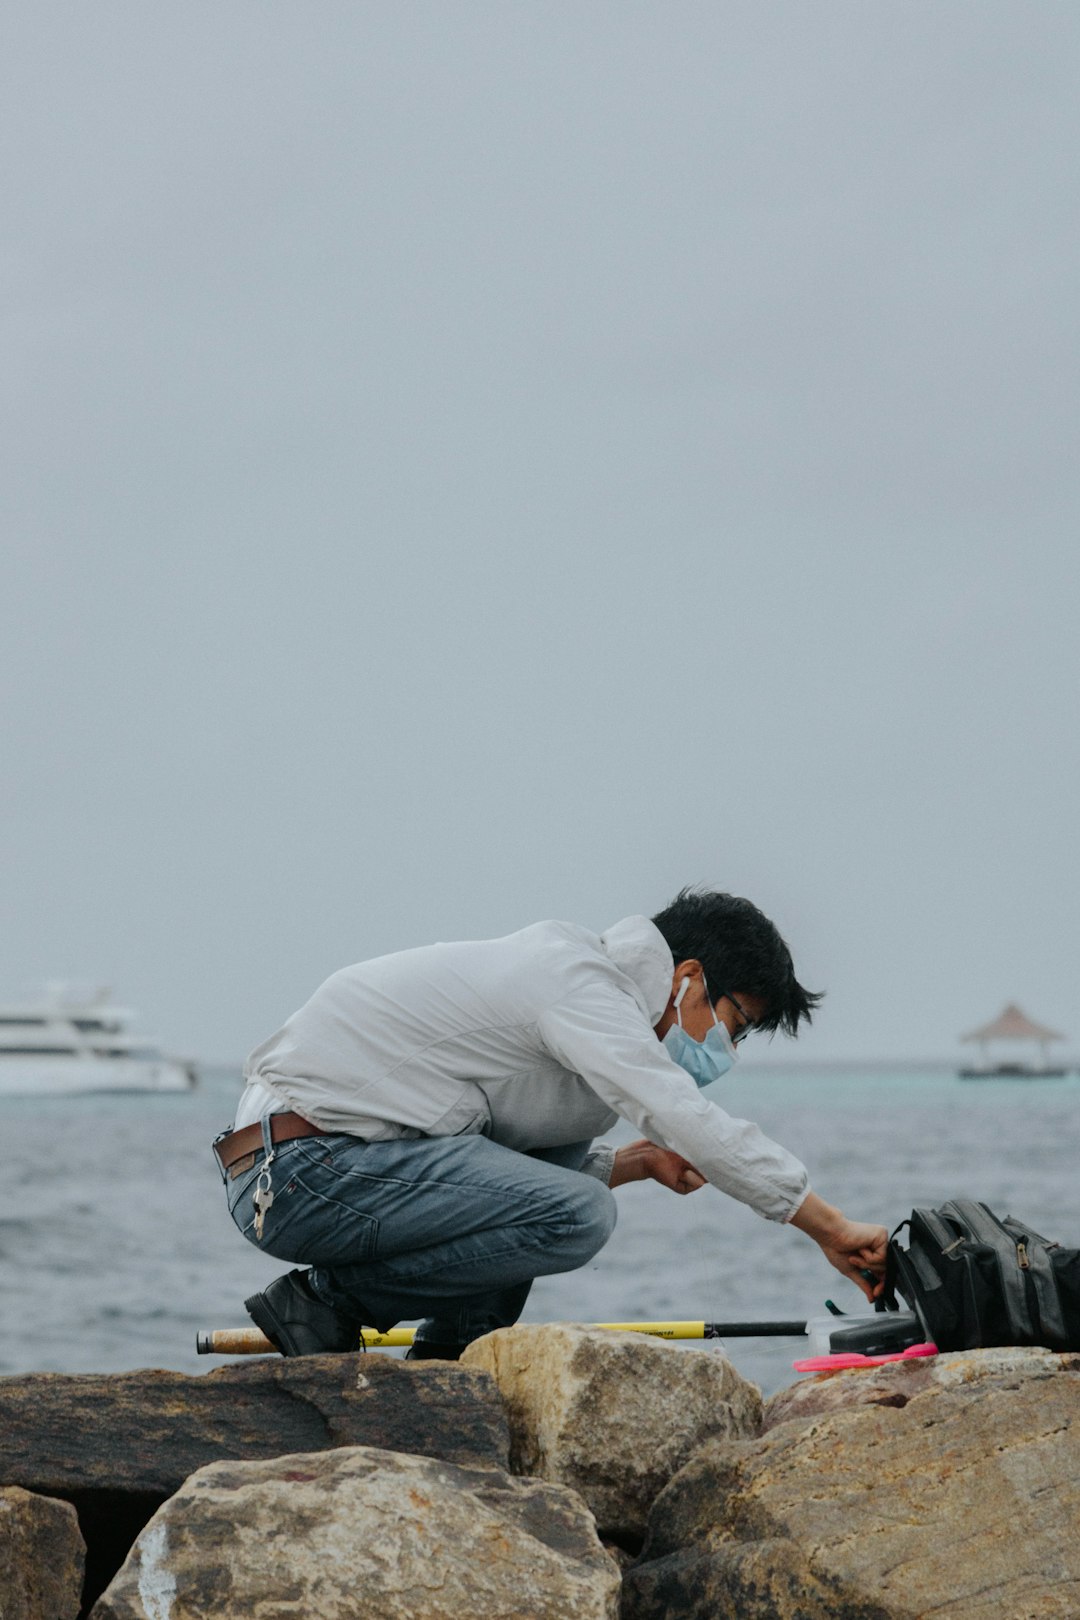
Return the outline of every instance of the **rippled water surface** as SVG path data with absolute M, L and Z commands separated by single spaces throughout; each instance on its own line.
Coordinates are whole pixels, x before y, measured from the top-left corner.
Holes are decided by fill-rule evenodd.
M 106 1371 L 152 1366 L 195 1372 L 219 1363 L 194 1353 L 198 1328 L 246 1324 L 242 1300 L 284 1268 L 247 1245 L 230 1223 L 208 1143 L 232 1115 L 240 1080 L 212 1074 L 191 1095 L 0 1100 L 6 1169 L 0 1203 L 0 1371 Z M 1035 1228 L 1068 1244 L 1080 1244 L 1075 1141 L 1080 1081 L 962 1082 L 947 1072 L 746 1072 L 715 1087 L 722 1107 L 757 1121 L 807 1162 L 815 1189 L 851 1215 L 895 1225 L 912 1207 L 964 1193 L 1026 1218 Z M 815 1246 L 795 1230 L 770 1225 L 710 1188 L 681 1199 L 649 1183 L 619 1189 L 620 1221 L 609 1246 L 583 1271 L 537 1282 L 525 1319 L 786 1318 L 820 1314 L 827 1295 L 856 1309 L 860 1295 L 828 1268 Z M 788 1381 L 803 1340 L 731 1340 L 726 1348 L 738 1367 L 769 1391 Z

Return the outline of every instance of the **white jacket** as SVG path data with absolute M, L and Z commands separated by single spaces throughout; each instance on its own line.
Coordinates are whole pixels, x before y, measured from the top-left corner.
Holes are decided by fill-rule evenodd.
M 494 940 L 438 944 L 384 956 L 341 969 L 248 1060 L 236 1128 L 282 1108 L 294 1109 L 317 1126 L 370 1139 L 480 1133 L 521 1152 L 583 1141 L 609 1129 L 620 1115 L 651 1141 L 685 1156 L 712 1184 L 774 1221 L 790 1220 L 809 1191 L 806 1169 L 751 1122 L 731 1117 L 699 1091 L 691 1077 L 673 1062 L 653 1031 L 669 1000 L 674 966 L 671 951 L 656 926 L 641 916 L 624 919 L 599 936 L 570 922 L 546 921 Z M 585 1168 L 608 1179 L 614 1150 L 601 1145 Z

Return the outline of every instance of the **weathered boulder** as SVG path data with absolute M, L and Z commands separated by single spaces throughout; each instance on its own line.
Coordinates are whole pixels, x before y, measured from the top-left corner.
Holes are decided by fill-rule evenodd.
M 643 1558 L 624 1580 L 624 1620 L 710 1620 L 731 1614 L 742 1620 L 910 1620 L 933 1613 L 935 1620 L 1065 1620 L 1080 1613 L 1080 1541 L 1074 1532 L 1080 1513 L 1080 1373 L 1067 1369 L 964 1376 L 963 1365 L 898 1405 L 864 1404 L 778 1425 L 756 1443 L 712 1442 L 694 1456 L 655 1503 Z
M 506 1464 L 508 1436 L 501 1400 L 489 1379 L 446 1363 L 409 1363 L 378 1355 L 344 1354 L 290 1359 L 270 1357 L 193 1376 L 165 1370 L 106 1375 L 37 1374 L 0 1379 L 0 1483 L 18 1483 L 61 1496 L 99 1486 L 140 1493 L 170 1494 L 195 1468 L 221 1458 L 254 1459 L 363 1443 L 468 1463 Z
M 0 1617 L 4 1620 L 74 1620 L 79 1612 L 83 1578 L 84 1546 L 74 1509 L 64 1502 L 11 1487 L 0 1489 Z
M 143 1531 L 123 1568 L 93 1610 L 92 1620 L 162 1620 L 171 1614 L 193 1620 L 278 1620 L 284 1615 L 349 1620 L 371 1614 L 387 1620 L 501 1620 L 520 1615 L 542 1620 L 613 1620 L 618 1611 L 619 1572 L 598 1541 L 592 1517 L 574 1492 L 489 1468 L 470 1468 L 365 1446 L 254 1463 L 216 1463 L 200 1470 L 163 1506 Z
M 904 1406 L 914 1396 L 932 1388 L 983 1385 L 1058 1372 L 1080 1370 L 1080 1355 L 1056 1353 L 1040 1347 L 1005 1347 L 944 1354 L 931 1358 L 916 1358 L 873 1367 L 826 1373 L 803 1379 L 777 1393 L 764 1405 L 763 1428 L 766 1432 L 787 1421 L 808 1422 L 827 1413 L 865 1405 Z
M 199 1467 L 219 1459 L 257 1459 L 364 1443 L 466 1464 L 507 1464 L 508 1434 L 502 1402 L 490 1378 L 443 1363 L 408 1363 L 376 1355 L 351 1354 L 288 1359 L 271 1357 L 194 1376 L 165 1371 L 79 1376 L 40 1374 L 0 1379 L 0 1485 L 13 1484 L 67 1500 L 75 1506 L 88 1550 L 86 1584 L 89 1601 L 104 1588 L 150 1515 Z
M 565 1484 L 579 1491 L 597 1518 L 601 1534 L 617 1539 L 640 1540 L 653 1499 L 698 1446 L 711 1437 L 756 1435 L 760 1424 L 761 1398 L 757 1387 L 744 1380 L 721 1353 L 681 1352 L 642 1335 L 556 1324 L 539 1327 L 519 1326 L 496 1331 L 472 1343 L 463 1354 L 462 1365 L 491 1372 L 506 1403 L 511 1431 L 511 1469 Z

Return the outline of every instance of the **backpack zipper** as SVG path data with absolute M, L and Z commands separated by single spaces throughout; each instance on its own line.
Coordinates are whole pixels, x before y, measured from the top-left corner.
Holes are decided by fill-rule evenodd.
M 953 1199 L 946 1208 L 971 1234 L 977 1243 L 986 1244 L 996 1254 L 1007 1307 L 1011 1312 L 1021 1343 L 1037 1343 L 1038 1300 L 1027 1249 L 1028 1233 L 1019 1238 L 983 1204 L 968 1199 Z M 1014 1272 L 1015 1284 L 1010 1283 L 1005 1254 L 1006 1246 L 1012 1247 L 1018 1274 Z
M 940 1247 L 942 1254 L 951 1256 L 957 1248 L 963 1245 L 966 1240 L 964 1235 L 957 1236 L 935 1210 L 920 1209 L 915 1212 L 920 1218 L 928 1231 Z
M 1002 1224 L 1012 1234 L 1019 1249 L 1023 1249 L 1027 1257 L 1029 1275 L 1024 1281 L 1034 1295 L 1034 1308 L 1044 1340 L 1056 1349 L 1065 1345 L 1070 1340 L 1070 1330 L 1067 1326 L 1051 1257 L 1053 1252 L 1062 1248 L 1058 1242 L 1046 1239 L 1008 1216 Z

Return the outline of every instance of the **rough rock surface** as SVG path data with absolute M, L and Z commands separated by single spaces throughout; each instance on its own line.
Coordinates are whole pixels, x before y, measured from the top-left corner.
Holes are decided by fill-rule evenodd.
M 76 1507 L 87 1548 L 87 1595 L 92 1600 L 106 1585 L 149 1516 L 197 1469 L 217 1459 L 256 1459 L 365 1443 L 461 1463 L 506 1466 L 509 1437 L 502 1402 L 490 1379 L 446 1363 L 407 1363 L 371 1353 L 286 1359 L 269 1357 L 195 1376 L 163 1371 L 78 1376 L 39 1374 L 0 1379 L 0 1485 L 14 1484 L 68 1500 Z
M 170 1493 L 197 1467 L 222 1458 L 255 1459 L 345 1445 L 368 1444 L 468 1463 L 506 1464 L 508 1439 L 499 1395 L 487 1379 L 442 1363 L 409 1363 L 377 1355 L 349 1354 L 288 1359 L 276 1357 L 222 1367 L 200 1377 L 160 1370 L 108 1375 L 38 1374 L 0 1379 L 0 1483 L 18 1483 L 61 1496 L 100 1484 L 132 1491 Z
M 79 1612 L 83 1578 L 84 1546 L 73 1507 L 64 1502 L 13 1487 L 0 1489 L 0 1617 L 4 1620 L 74 1620 Z
M 932 1613 L 936 1620 L 1062 1620 L 1080 1613 L 1080 1373 L 1035 1358 L 1010 1374 L 1000 1360 L 993 1375 L 985 1352 L 967 1377 L 963 1357 L 944 1358 L 940 1377 L 901 1405 L 863 1404 L 776 1426 L 756 1444 L 714 1442 L 696 1454 L 656 1502 L 642 1561 L 625 1577 L 624 1620 L 711 1620 L 731 1614 L 742 1620 L 912 1620 Z
M 375 1614 L 382 1620 L 504 1620 L 520 1615 L 542 1620 L 613 1620 L 618 1611 L 619 1572 L 599 1543 L 591 1517 L 580 1499 L 568 1490 L 487 1468 L 467 1468 L 423 1458 L 359 1447 L 253 1463 L 217 1463 L 201 1470 L 159 1511 L 143 1532 L 118 1576 L 93 1610 L 92 1620 L 237 1620 L 280 1620 L 283 1615 L 348 1620 Z
M 554 1324 L 540 1327 L 520 1326 L 499 1330 L 474 1342 L 463 1354 L 462 1365 L 492 1372 L 505 1401 L 510 1421 L 512 1471 L 570 1485 L 582 1495 L 596 1517 L 602 1535 L 634 1541 L 643 1534 L 651 1502 L 696 1448 L 711 1437 L 756 1435 L 762 1410 L 759 1390 L 741 1377 L 722 1354 L 681 1352 L 642 1335 Z
M 827 1373 L 803 1379 L 773 1396 L 764 1406 L 763 1428 L 766 1432 L 787 1421 L 807 1422 L 831 1412 L 864 1405 L 903 1406 L 915 1395 L 936 1387 L 970 1386 L 1080 1369 L 1080 1354 L 1059 1354 L 1040 1347 L 1006 1347 L 942 1354 L 933 1358 L 917 1358 L 873 1368 Z

